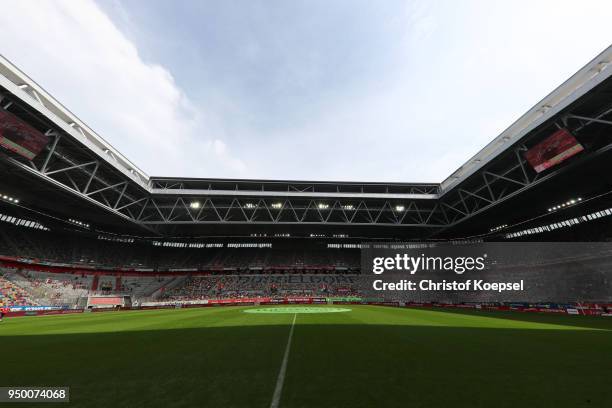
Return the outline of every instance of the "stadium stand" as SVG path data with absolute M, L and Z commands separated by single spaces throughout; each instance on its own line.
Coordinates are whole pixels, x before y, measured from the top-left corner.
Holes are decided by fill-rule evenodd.
M 140 241 L 127 244 L 97 239 L 88 235 L 25 230 L 19 227 L 9 226 L 0 230 L 0 255 L 23 258 L 53 263 L 117 269 L 161 271 L 179 271 L 183 270 L 214 271 L 231 270 L 245 272 L 276 271 L 317 272 L 350 270 L 354 271 L 359 269 L 359 250 L 328 249 L 323 245 L 309 245 L 304 248 L 285 243 L 276 244 L 275 248 L 230 248 L 226 245 L 222 248 L 191 248 L 157 247 L 150 241 Z
M 26 270 L 22 270 L 8 275 L 8 279 L 28 292 L 38 303 L 56 306 L 71 306 L 75 304 L 80 297 L 87 295 L 91 286 L 91 278 L 86 276 L 82 276 L 75 274 L 63 274 L 32 272 Z
M 187 279 L 183 285 L 165 292 L 164 298 L 171 300 L 185 300 L 223 298 L 251 298 L 259 296 L 271 297 L 276 296 L 322 296 L 326 297 L 358 295 L 362 289 L 362 280 L 359 275 L 315 275 L 303 274 L 301 275 L 249 275 L 193 276 Z
M 0 270 L 0 307 L 23 306 L 33 306 L 39 304 L 31 298 L 31 294 L 25 289 L 14 283 L 11 280 L 7 279 L 6 271 Z
M 81 263 L 80 253 L 73 260 L 74 264 L 48 262 L 59 254 L 54 251 L 51 256 L 41 252 L 36 252 L 37 258 L 14 257 L 2 259 L 2 297 L 4 305 L 40 305 L 74 307 L 84 298 L 91 296 L 128 296 L 136 302 L 184 302 L 217 299 L 232 299 L 304 297 L 342 298 L 346 297 L 379 298 L 380 294 L 372 290 L 366 275 L 361 274 L 358 265 L 358 251 L 329 249 L 321 241 L 318 245 L 304 244 L 299 251 L 292 247 L 266 248 L 207 248 L 201 249 L 163 248 L 167 258 L 179 259 L 191 250 L 191 255 L 180 264 L 181 268 L 171 271 L 165 263 L 161 271 L 146 263 L 142 270 L 124 268 L 125 262 L 113 267 L 113 259 L 129 260 L 129 256 L 121 252 L 117 258 L 107 258 L 107 263 L 99 267 Z M 473 294 L 469 301 L 480 303 L 544 302 L 548 303 L 611 302 L 612 284 L 606 272 L 612 268 L 612 252 L 595 250 L 590 254 L 587 246 L 581 253 L 564 255 L 558 259 L 544 259 L 528 256 L 499 259 L 503 267 L 489 271 L 487 277 L 490 281 L 502 281 L 508 276 L 528 280 L 533 285 L 528 295 L 511 292 L 501 293 L 484 291 Z M 457 293 L 448 291 L 399 291 L 385 295 L 385 301 L 412 303 L 436 302 L 450 304 L 462 303 L 466 300 Z M 95 244 L 103 247 L 109 243 L 80 239 L 80 248 Z M 145 244 L 136 244 L 142 250 L 134 255 L 142 260 Z M 60 259 L 65 262 L 71 259 L 63 252 Z

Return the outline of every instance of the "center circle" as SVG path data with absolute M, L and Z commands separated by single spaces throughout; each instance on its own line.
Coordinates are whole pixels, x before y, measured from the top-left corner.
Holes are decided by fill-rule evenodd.
M 242 311 L 246 313 L 269 314 L 303 314 L 326 313 L 332 313 L 349 312 L 352 310 L 347 308 L 325 307 L 267 307 L 265 308 L 249 309 Z

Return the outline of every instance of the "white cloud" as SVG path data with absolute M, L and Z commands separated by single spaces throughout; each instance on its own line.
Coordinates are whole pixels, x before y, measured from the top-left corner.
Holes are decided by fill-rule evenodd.
M 383 181 L 441 181 L 538 101 L 610 44 L 612 29 L 609 19 L 612 3 L 592 1 L 578 4 L 574 1 L 412 1 L 398 11 L 393 3 L 364 3 L 347 11 L 340 2 L 317 7 L 314 2 L 304 9 L 287 2 L 272 9 L 266 2 L 255 6 L 259 14 L 254 18 L 249 7 L 230 7 L 224 11 L 221 2 L 184 4 L 180 30 L 170 24 L 173 16 L 156 16 L 139 43 L 151 56 L 166 55 L 165 64 L 143 61 L 136 47 L 92 1 L 28 1 L 4 0 L 0 22 L 4 35 L 0 37 L 0 50 L 145 171 L 158 175 Z M 118 4 L 126 32 L 144 20 L 128 6 L 149 7 L 143 3 Z M 181 90 L 166 67 L 170 65 L 182 84 L 192 81 Z
M 280 169 L 296 167 L 326 179 L 343 179 L 438 182 L 446 178 L 536 103 L 608 46 L 612 37 L 612 25 L 607 22 L 612 9 L 611 2 L 586 2 L 591 7 L 582 7 L 574 2 L 552 1 L 487 1 L 420 2 L 407 4 L 405 13 L 393 18 L 392 25 L 403 28 L 401 36 L 388 38 L 389 42 L 397 42 L 393 64 L 380 71 L 378 78 L 367 78 L 349 95 L 342 95 L 330 101 L 321 101 L 322 113 L 303 128 L 284 131 L 276 135 L 275 153 L 291 165 L 275 165 Z M 266 153 L 264 147 L 250 146 L 262 156 Z M 257 170 L 270 175 L 273 169 L 264 167 Z
M 0 38 L 0 52 L 15 63 L 102 136 L 109 141 L 137 165 L 150 174 L 163 171 L 163 175 L 182 175 L 215 173 L 239 175 L 245 172 L 245 165 L 232 155 L 230 150 L 222 141 L 223 135 L 221 129 L 215 129 L 176 84 L 170 72 L 161 65 L 143 61 L 134 44 L 125 37 L 95 3 L 89 0 L 29 1 L 3 1 L 0 23 L 4 34 Z

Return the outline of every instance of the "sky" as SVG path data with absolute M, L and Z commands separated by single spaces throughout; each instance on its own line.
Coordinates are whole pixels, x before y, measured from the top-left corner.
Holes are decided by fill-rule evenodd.
M 0 52 L 150 176 L 401 182 L 441 182 L 536 103 L 611 44 L 612 36 L 612 1 L 513 1 L 277 0 L 98 0 L 2 0 Z

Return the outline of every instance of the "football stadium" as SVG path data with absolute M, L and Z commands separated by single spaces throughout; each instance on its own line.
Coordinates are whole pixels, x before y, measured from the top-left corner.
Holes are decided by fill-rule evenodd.
M 77 117 L 78 105 L 69 110 L 8 59 L 0 57 L 0 343 L 2 354 L 0 369 L 1 405 L 103 407 L 612 407 L 612 122 L 612 50 L 610 46 L 547 95 L 440 183 L 391 183 L 166 177 L 149 175 Z

